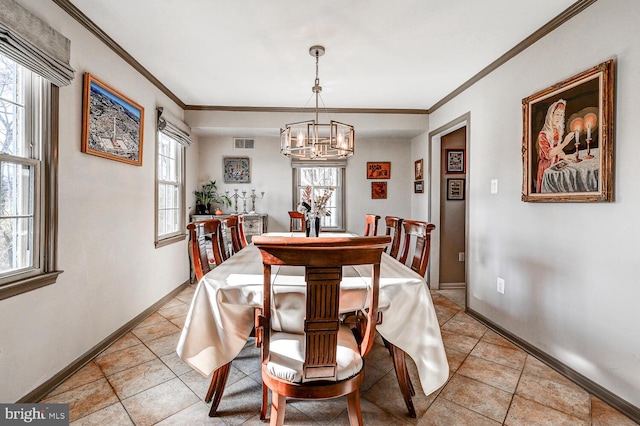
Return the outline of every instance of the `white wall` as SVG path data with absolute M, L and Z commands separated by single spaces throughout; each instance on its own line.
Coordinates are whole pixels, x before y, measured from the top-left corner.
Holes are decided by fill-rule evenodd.
M 186 241 L 155 249 L 154 236 L 155 106 L 163 106 L 177 116 L 182 117 L 182 110 L 52 2 L 17 0 L 25 7 L 71 40 L 71 64 L 77 76 L 71 85 L 60 90 L 59 203 L 58 269 L 64 270 L 56 284 L 0 301 L 0 402 L 14 402 L 63 369 L 112 333 L 188 279 L 189 275 Z M 89 72 L 145 107 L 143 155 L 143 166 L 138 167 L 81 153 L 82 86 L 84 72 Z M 194 176 L 190 173 L 187 180 L 193 191 Z
M 255 150 L 234 150 L 232 136 L 201 137 L 199 144 L 200 148 L 198 185 L 211 180 L 217 180 L 219 190 L 228 190 L 232 195 L 234 188 L 249 191 L 254 187 L 257 192 L 265 191 L 264 199 L 256 202 L 256 212 L 269 214 L 269 231 L 274 232 L 289 230 L 289 217 L 287 212 L 292 209 L 292 172 L 289 159 L 279 154 L 280 138 L 260 136 L 255 137 Z M 385 214 L 406 217 L 410 214 L 413 179 L 413 166 L 410 141 L 391 139 L 383 140 L 362 138 L 358 137 L 354 156 L 348 159 L 346 174 L 347 230 L 361 234 L 365 228 L 364 214 L 375 213 L 384 218 Z M 388 198 L 384 200 L 371 200 L 371 180 L 366 180 L 366 165 L 367 161 L 391 161 L 391 178 L 388 182 Z M 251 184 L 224 184 L 222 165 L 224 156 L 248 156 L 251 160 Z M 384 233 L 384 224 L 382 219 L 379 224 L 379 233 Z M 242 201 L 238 208 L 242 211 Z M 225 210 L 231 213 L 233 208 Z M 246 206 L 250 209 L 250 203 Z
M 468 280 L 470 308 L 634 405 L 640 406 L 640 340 L 638 336 L 640 288 L 635 267 L 640 229 L 637 225 L 640 194 L 638 190 L 640 147 L 636 137 L 640 110 L 640 51 L 637 41 L 640 36 L 640 3 L 636 0 L 600 0 L 429 116 L 431 128 L 438 128 L 470 111 L 471 122 L 469 166 Z M 615 201 L 611 203 L 525 203 L 520 201 L 522 172 L 521 146 L 522 136 L 521 100 L 531 94 L 612 58 L 616 60 L 615 129 Z M 505 295 L 496 293 L 497 276 L 505 279 Z M 499 179 L 499 194 L 490 194 L 490 180 Z

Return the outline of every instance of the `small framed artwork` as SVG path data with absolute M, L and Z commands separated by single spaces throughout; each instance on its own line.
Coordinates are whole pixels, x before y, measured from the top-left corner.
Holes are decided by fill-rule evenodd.
M 545 89 L 522 100 L 523 118 L 523 136 L 522 149 L 523 173 L 522 202 L 613 202 L 614 61 L 610 60 Z
M 251 183 L 250 174 L 250 157 L 223 157 L 224 183 Z
M 451 178 L 447 180 L 447 200 L 465 200 L 465 179 L 460 179 Z
M 387 182 L 372 182 L 371 185 L 371 195 L 372 199 L 386 199 L 387 197 Z
M 367 179 L 390 179 L 391 162 L 367 162 Z
M 446 173 L 451 174 L 461 174 L 465 173 L 465 149 L 445 149 L 445 167 Z
M 414 180 L 419 181 L 419 180 L 423 180 L 423 159 L 420 159 L 415 161 L 414 166 Z
M 144 108 L 129 98 L 88 73 L 84 73 L 84 80 L 82 136 L 81 152 L 138 166 L 142 165 Z
M 414 182 L 414 193 L 423 193 L 424 191 L 424 185 L 423 180 L 419 180 Z

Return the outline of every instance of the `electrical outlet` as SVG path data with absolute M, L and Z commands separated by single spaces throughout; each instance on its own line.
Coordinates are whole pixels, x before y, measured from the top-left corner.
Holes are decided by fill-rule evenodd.
M 505 288 L 505 280 L 499 277 L 497 279 L 497 292 L 501 294 L 504 294 Z
M 463 252 L 459 252 L 458 255 L 458 261 L 460 262 L 464 262 L 465 260 L 465 253 Z

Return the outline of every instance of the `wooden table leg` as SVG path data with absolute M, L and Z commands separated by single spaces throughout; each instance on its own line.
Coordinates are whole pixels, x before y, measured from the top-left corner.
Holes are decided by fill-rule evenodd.
M 213 401 L 210 409 L 209 416 L 214 418 L 219 404 L 230 372 L 231 362 L 229 362 L 216 370 L 213 374 L 210 386 L 205 398 L 205 402 Z
M 411 397 L 415 395 L 415 391 L 412 385 L 406 363 L 406 355 L 404 351 L 387 341 L 389 350 L 391 352 L 395 370 L 401 392 L 405 401 L 410 417 L 415 418 L 417 417 Z

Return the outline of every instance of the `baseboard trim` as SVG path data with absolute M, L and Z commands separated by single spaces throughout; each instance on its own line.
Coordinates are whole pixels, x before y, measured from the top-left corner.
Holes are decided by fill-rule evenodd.
M 466 288 L 466 284 L 464 282 L 456 283 L 442 283 L 442 281 L 439 285 L 439 289 L 441 290 L 454 289 L 462 289 Z
M 134 328 L 149 316 L 178 294 L 191 283 L 187 280 L 175 289 L 158 301 L 89 350 L 59 372 L 16 402 L 19 403 L 36 403 L 48 394 L 59 385 L 84 366 L 105 349 Z
M 511 342 L 576 384 L 580 386 L 586 390 L 622 413 L 637 423 L 640 423 L 640 408 L 635 406 L 623 399 L 569 367 L 565 364 L 554 358 L 504 329 L 482 315 L 467 307 L 466 313 Z

